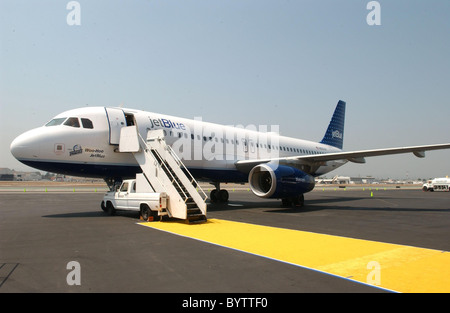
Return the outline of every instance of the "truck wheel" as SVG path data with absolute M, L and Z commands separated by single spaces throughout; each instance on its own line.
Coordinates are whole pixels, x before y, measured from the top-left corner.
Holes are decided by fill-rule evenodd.
M 107 202 L 106 209 L 106 213 L 107 213 L 112 216 L 115 215 L 116 211 L 114 207 L 111 202 Z
M 149 217 L 151 216 L 151 211 L 149 207 L 147 205 L 143 205 L 140 210 L 140 213 L 142 220 L 147 221 L 145 222 L 149 221 Z
M 101 209 L 105 212 L 107 212 L 104 201 L 102 201 L 101 204 Z

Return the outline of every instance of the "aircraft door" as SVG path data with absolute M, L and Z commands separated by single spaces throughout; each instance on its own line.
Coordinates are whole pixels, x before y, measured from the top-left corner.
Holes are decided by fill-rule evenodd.
M 243 153 L 244 159 L 247 160 L 257 158 L 257 153 L 256 146 L 257 138 L 251 134 L 245 134 L 245 137 L 240 140 L 242 141 Z
M 126 126 L 126 121 L 124 113 L 122 109 L 112 108 L 106 108 L 109 124 L 109 140 L 111 145 L 118 145 L 120 140 L 120 131 L 122 127 Z

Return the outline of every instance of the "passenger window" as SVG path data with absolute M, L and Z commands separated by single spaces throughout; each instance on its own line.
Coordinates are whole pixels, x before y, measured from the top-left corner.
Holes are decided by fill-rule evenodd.
M 74 117 L 69 117 L 71 118 L 68 118 L 66 122 L 63 124 L 67 126 L 79 128 L 80 126 L 78 118 Z
M 128 183 L 125 183 L 121 186 L 123 187 L 119 190 L 122 192 L 126 192 L 128 189 Z
M 91 120 L 86 118 L 81 118 L 81 123 L 82 121 L 83 128 L 92 129 L 93 129 L 93 124 Z

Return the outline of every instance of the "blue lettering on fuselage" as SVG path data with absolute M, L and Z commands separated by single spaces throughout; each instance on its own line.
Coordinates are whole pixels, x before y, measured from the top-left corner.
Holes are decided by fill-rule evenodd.
M 174 122 L 169 119 L 162 118 L 160 119 L 155 119 L 148 117 L 151 124 L 151 129 L 156 128 L 164 127 L 165 128 L 171 128 L 183 130 L 186 130 L 186 126 L 182 123 L 178 123 Z

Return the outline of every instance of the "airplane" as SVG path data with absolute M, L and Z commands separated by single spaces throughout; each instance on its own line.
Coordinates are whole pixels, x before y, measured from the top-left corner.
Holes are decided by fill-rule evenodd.
M 228 191 L 219 187 L 221 183 L 248 183 L 254 194 L 259 197 L 281 199 L 283 206 L 296 206 L 300 207 L 304 205 L 304 194 L 314 189 L 316 177 L 332 171 L 349 162 L 364 163 L 366 157 L 407 153 L 423 158 L 428 150 L 450 149 L 450 143 L 440 144 L 354 151 L 343 151 L 346 102 L 339 100 L 324 136 L 320 142 L 316 142 L 282 136 L 275 132 L 268 131 L 268 127 L 237 127 L 208 123 L 198 119 L 188 119 L 145 111 L 118 107 L 85 107 L 67 111 L 57 115 L 44 125 L 21 134 L 11 142 L 10 150 L 13 156 L 22 163 L 40 170 L 67 175 L 98 178 L 103 178 L 110 188 L 116 183 L 142 172 L 141 168 L 131 153 L 122 153 L 118 150 L 121 130 L 124 126 L 136 125 L 139 134 L 145 138 L 149 130 L 163 129 L 166 143 L 174 149 L 193 176 L 198 180 L 209 182 L 215 186 L 210 195 L 210 202 L 227 202 L 229 197 Z

